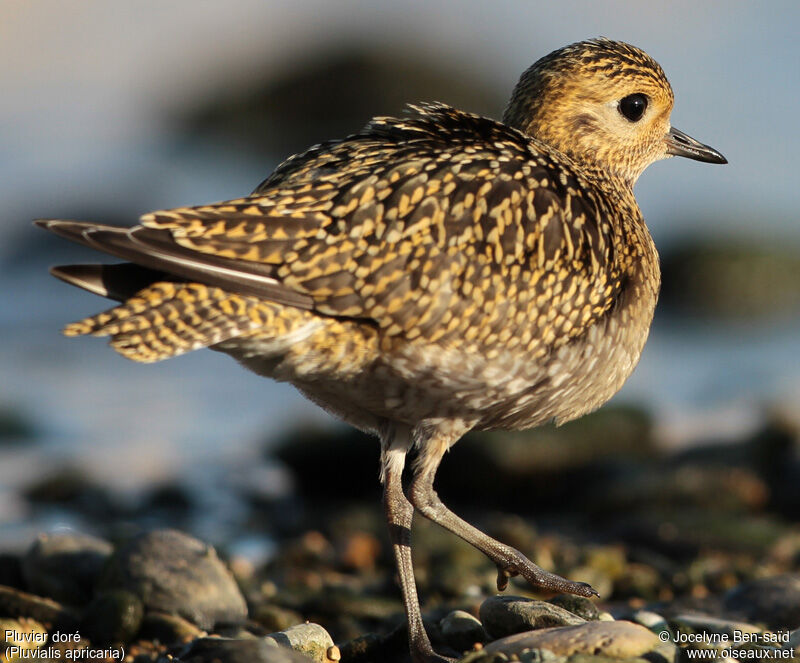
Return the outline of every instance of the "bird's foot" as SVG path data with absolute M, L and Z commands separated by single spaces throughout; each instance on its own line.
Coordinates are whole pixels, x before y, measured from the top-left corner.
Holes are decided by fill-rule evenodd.
M 568 593 L 586 597 L 599 596 L 598 592 L 591 587 L 588 583 L 571 581 L 542 569 L 516 550 L 512 548 L 507 555 L 502 555 L 500 559 L 495 559 L 498 568 L 497 585 L 498 591 L 504 591 L 508 585 L 508 579 L 518 575 L 524 578 L 531 586 L 544 591 L 560 593 Z

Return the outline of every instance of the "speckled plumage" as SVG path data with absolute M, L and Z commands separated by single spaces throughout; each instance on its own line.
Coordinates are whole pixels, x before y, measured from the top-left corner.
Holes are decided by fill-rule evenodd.
M 418 453 L 409 499 L 419 511 L 476 545 L 499 565 L 499 585 L 516 573 L 545 588 L 588 594 L 592 589 L 542 572 L 517 552 L 483 535 L 446 509 L 432 490 L 433 476 L 443 453 L 468 429 L 527 428 L 550 420 L 567 421 L 598 407 L 619 389 L 637 362 L 648 333 L 659 289 L 658 257 L 631 188 L 648 163 L 674 154 L 724 163 L 720 154 L 669 127 L 673 93 L 661 68 L 647 54 L 627 44 L 599 39 L 568 46 L 545 57 L 523 74 L 501 123 L 440 104 L 410 105 L 402 118 L 377 117 L 356 135 L 316 146 L 286 161 L 249 196 L 216 204 L 152 212 L 131 229 L 63 221 L 42 222 L 50 230 L 140 265 L 55 268 L 56 276 L 123 302 L 120 306 L 67 327 L 66 334 L 110 335 L 113 348 L 132 359 L 151 362 L 205 346 L 228 353 L 259 374 L 293 383 L 313 400 L 351 424 L 381 435 L 387 508 L 410 625 L 415 660 L 437 660 L 421 628 L 406 537 L 411 515 L 399 481 L 406 453 L 415 445 Z M 644 96 L 647 103 L 640 120 L 624 116 L 621 103 L 630 95 Z

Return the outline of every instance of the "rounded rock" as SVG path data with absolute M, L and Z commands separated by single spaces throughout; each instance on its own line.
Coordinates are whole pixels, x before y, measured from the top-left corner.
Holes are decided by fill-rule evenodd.
M 296 625 L 282 631 L 266 635 L 260 639 L 268 642 L 272 641 L 277 645 L 290 648 L 305 655 L 318 663 L 326 663 L 330 661 L 328 654 L 334 646 L 332 638 L 322 626 L 311 622 Z
M 771 577 L 752 580 L 741 584 L 728 592 L 724 600 L 725 609 L 750 621 L 762 622 L 772 629 L 794 629 L 800 627 L 800 573 L 790 573 Z
M 159 612 L 149 612 L 144 615 L 139 632 L 139 638 L 143 640 L 157 641 L 172 646 L 189 643 L 193 640 L 206 636 L 206 632 L 182 617 Z
M 480 620 L 487 632 L 493 637 L 498 638 L 525 631 L 556 626 L 563 626 L 584 624 L 586 620 L 558 606 L 546 602 L 515 596 L 494 596 L 485 600 L 480 607 Z
M 762 633 L 763 629 L 755 625 L 743 622 L 729 620 L 701 614 L 690 613 L 674 615 L 669 619 L 671 626 L 683 633 L 707 633 L 718 634 L 733 638 L 735 632 L 750 634 Z
M 465 651 L 472 648 L 477 643 L 484 643 L 489 640 L 488 634 L 479 620 L 469 613 L 462 610 L 456 610 L 447 614 L 440 622 L 440 630 L 447 644 L 457 651 Z
M 642 657 L 646 654 L 649 660 L 674 661 L 675 647 L 670 643 L 664 644 L 659 638 L 645 627 L 625 621 L 604 622 L 596 621 L 573 626 L 557 627 L 515 634 L 495 641 L 487 645 L 484 650 L 488 654 L 502 653 L 510 657 L 529 649 L 539 649 L 548 651 L 559 656 L 589 655 L 623 659 Z
M 259 624 L 269 631 L 280 631 L 303 621 L 302 616 L 297 612 L 281 606 L 270 604 L 263 604 L 254 609 L 254 613 L 251 618 Z
M 165 529 L 151 531 L 138 536 L 123 546 L 113 555 L 103 576 L 102 587 L 107 590 L 120 589 L 132 592 L 142 600 L 145 610 L 163 612 L 180 616 L 208 631 L 219 623 L 238 623 L 246 619 L 247 611 L 245 600 L 232 575 L 211 546 L 178 531 Z
M 600 612 L 596 604 L 588 598 L 570 594 L 559 594 L 546 602 L 564 609 L 577 616 L 582 618 L 587 621 L 596 621 L 600 619 Z
M 641 625 L 657 635 L 664 632 L 671 633 L 670 628 L 665 618 L 661 615 L 652 611 L 642 609 L 637 611 L 630 615 L 630 621 Z
M 67 604 L 80 605 L 87 603 L 91 600 L 95 584 L 106 561 L 113 551 L 113 547 L 109 542 L 90 535 L 75 533 L 64 534 L 41 534 L 22 557 L 22 573 L 29 589 L 36 594 L 48 597 Z
M 81 624 L 81 631 L 87 635 L 94 644 L 103 645 L 115 643 L 128 643 L 137 633 L 141 625 L 144 613 L 142 601 L 134 593 L 124 590 L 115 590 L 101 594 L 90 603 L 85 612 Z

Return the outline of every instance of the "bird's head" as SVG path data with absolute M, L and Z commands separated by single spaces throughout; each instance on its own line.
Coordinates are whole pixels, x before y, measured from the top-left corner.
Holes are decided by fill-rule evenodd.
M 598 168 L 632 185 L 646 167 L 655 161 L 675 155 L 713 163 L 726 163 L 725 158 L 712 148 L 671 127 L 670 118 L 674 99 L 671 87 L 660 65 L 640 49 L 622 42 L 599 38 L 573 44 L 557 50 L 540 59 L 523 74 L 513 93 L 503 118 L 504 122 L 548 144 L 584 166 Z

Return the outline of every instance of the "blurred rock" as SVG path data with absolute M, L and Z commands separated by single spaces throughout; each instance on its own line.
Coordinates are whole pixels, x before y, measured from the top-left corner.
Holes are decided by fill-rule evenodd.
M 675 658 L 675 647 L 670 643 L 662 643 L 658 637 L 647 629 L 637 624 L 621 621 L 610 622 L 598 621 L 573 626 L 557 627 L 531 631 L 508 636 L 487 645 L 484 650 L 488 655 L 501 652 L 507 656 L 520 655 L 525 649 L 540 649 L 564 656 L 583 654 L 620 659 L 626 659 L 644 657 L 651 661 L 672 662 Z
M 492 637 L 497 638 L 525 631 L 550 627 L 583 624 L 586 620 L 562 608 L 547 602 L 524 598 L 517 596 L 497 596 L 488 597 L 480 606 L 480 620 L 486 630 Z
M 443 637 L 452 648 L 457 651 L 465 651 L 470 649 L 477 643 L 483 643 L 488 641 L 489 637 L 479 620 L 469 613 L 463 610 L 457 610 L 447 614 L 440 622 L 440 629 Z
M 305 497 L 322 500 L 326 503 L 354 499 L 380 500 L 381 491 L 378 476 L 380 450 L 378 439 L 351 428 L 339 427 L 333 430 L 296 430 L 287 435 L 272 448 L 271 454 L 290 468 L 293 473 L 298 492 Z
M 647 628 L 652 632 L 657 635 L 667 632 L 671 641 L 673 639 L 673 635 L 665 618 L 661 615 L 655 612 L 647 610 L 638 610 L 630 615 L 630 621 L 641 625 Z
M 127 515 L 127 511 L 122 507 L 118 498 L 105 487 L 96 482 L 86 471 L 79 467 L 67 465 L 59 467 L 41 478 L 36 479 L 23 489 L 23 494 L 27 500 L 38 506 L 57 506 L 69 509 L 103 523 Z
M 747 621 L 764 623 L 771 629 L 795 629 L 800 627 L 800 572 L 750 580 L 733 589 L 725 596 L 724 607 L 733 614 L 742 615 Z
M 118 643 L 127 643 L 137 634 L 141 625 L 144 613 L 142 601 L 134 593 L 123 590 L 117 590 L 103 593 L 96 597 L 86 608 L 81 623 L 81 632 L 90 638 L 93 644 L 102 646 Z
M 437 473 L 437 489 L 447 503 L 474 505 L 478 492 L 484 508 L 505 508 L 518 513 L 527 504 L 534 505 L 537 517 L 550 510 L 562 511 L 574 507 L 591 508 L 606 485 L 625 481 L 634 464 L 658 454 L 652 436 L 652 423 L 648 415 L 638 409 L 630 407 L 609 406 L 576 421 L 557 427 L 549 425 L 529 431 L 507 431 L 472 433 L 468 435 L 451 449 Z M 519 495 L 525 495 L 524 503 L 520 501 Z
M 41 534 L 28 550 L 22 560 L 22 569 L 28 588 L 35 593 L 67 604 L 76 605 L 85 604 L 91 599 L 95 584 L 106 561 L 114 549 L 109 542 L 90 535 L 75 533 L 61 533 L 59 534 Z
M 339 656 L 335 660 L 341 659 L 338 649 L 333 653 L 334 644 L 331 637 L 323 627 L 314 623 L 304 623 L 292 626 L 282 631 L 269 634 L 262 639 L 267 642 L 273 642 L 277 646 L 287 647 L 304 654 L 317 663 L 329 663 L 329 653 Z
M 757 321 L 777 317 L 789 317 L 800 311 L 800 248 L 790 242 L 779 244 L 758 240 L 750 242 L 694 241 L 662 252 L 662 288 L 661 301 L 668 309 L 708 318 L 718 317 Z
M 218 82 L 219 90 L 211 89 L 207 101 L 182 111 L 175 120 L 186 133 L 211 135 L 261 156 L 266 153 L 283 158 L 323 141 L 345 137 L 360 130 L 372 116 L 399 114 L 406 103 L 421 101 L 440 101 L 474 112 L 497 116 L 501 115 L 507 91 L 496 89 L 490 80 L 483 80 L 474 69 L 469 76 L 433 61 L 412 59 L 409 54 L 364 46 L 358 50 L 354 48 L 321 51 L 312 59 L 305 58 L 290 69 L 267 78 L 255 76 L 237 93 L 227 80 Z
M 709 633 L 727 636 L 732 639 L 736 631 L 741 633 L 754 634 L 760 633 L 764 630 L 753 624 L 714 617 L 707 615 L 693 613 L 691 614 L 680 614 L 671 616 L 669 622 L 673 630 L 686 634 Z
M 78 617 L 74 610 L 51 599 L 37 596 L 17 589 L 0 586 L 0 617 L 15 619 L 29 618 L 41 622 L 49 631 L 56 628 L 68 631 L 74 631 L 78 626 Z
M 182 663 L 309 663 L 310 658 L 289 648 L 277 646 L 273 643 L 260 638 L 238 639 L 214 637 L 203 637 L 193 641 L 178 653 L 177 658 L 162 658 L 164 662 L 176 660 Z
M 594 621 L 598 620 L 600 616 L 600 612 L 594 602 L 587 598 L 571 594 L 560 594 L 548 600 L 549 603 L 564 609 L 577 616 L 587 621 Z
M 32 421 L 29 420 L 19 408 L 8 405 L 0 405 L 0 446 L 13 444 L 30 443 L 36 436 L 36 429 Z
M 213 547 L 178 531 L 165 529 L 148 532 L 134 538 L 114 553 L 103 575 L 101 584 L 104 589 L 125 589 L 140 597 L 146 609 L 160 611 L 181 616 L 208 630 L 218 623 L 237 623 L 245 619 L 247 612 L 245 601 L 231 573 L 219 559 Z
M 253 612 L 253 620 L 262 626 L 270 632 L 281 631 L 303 621 L 302 616 L 297 612 L 280 606 L 268 604 L 263 604 L 257 606 Z
M 143 616 L 139 632 L 139 639 L 160 642 L 170 646 L 187 643 L 206 634 L 204 631 L 191 622 L 179 616 L 155 611 L 150 611 Z

